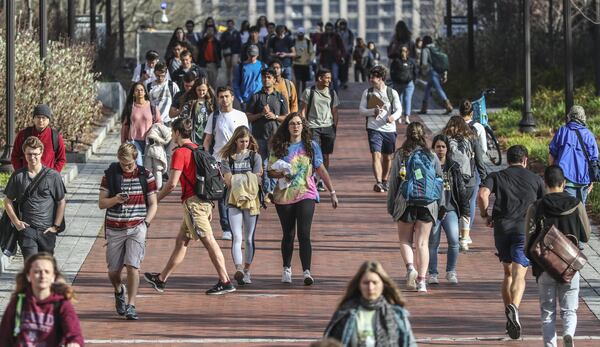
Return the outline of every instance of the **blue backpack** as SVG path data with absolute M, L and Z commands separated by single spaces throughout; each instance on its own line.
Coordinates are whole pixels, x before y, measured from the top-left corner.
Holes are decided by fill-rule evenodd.
M 406 179 L 402 182 L 401 191 L 406 201 L 412 205 L 425 206 L 440 199 L 443 191 L 443 182 L 442 178 L 437 176 L 434 159 L 431 153 L 423 149 L 415 149 L 406 160 Z

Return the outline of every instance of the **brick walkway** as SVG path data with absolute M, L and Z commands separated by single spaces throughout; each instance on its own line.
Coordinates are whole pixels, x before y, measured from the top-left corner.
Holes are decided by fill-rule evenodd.
M 395 226 L 385 209 L 385 195 L 372 192 L 373 181 L 363 119 L 354 111 L 343 111 L 331 170 L 341 207 L 333 211 L 326 196 L 318 206 L 313 225 L 313 272 L 316 282 L 311 288 L 302 286 L 300 262 L 296 251 L 293 262 L 294 282 L 291 286 L 280 284 L 281 266 L 280 246 L 281 232 L 275 210 L 272 206 L 260 216 L 257 232 L 257 252 L 252 270 L 253 284 L 223 297 L 208 297 L 203 292 L 216 282 L 215 273 L 205 250 L 198 243 L 192 246 L 185 261 L 170 279 L 164 294 L 159 294 L 142 282 L 137 306 L 141 321 L 126 322 L 115 314 L 111 288 L 106 275 L 104 239 L 97 239 L 74 282 L 79 301 L 76 305 L 88 344 L 131 345 L 183 345 L 307 346 L 310 340 L 319 338 L 345 288 L 346 284 L 361 263 L 369 258 L 379 260 L 395 280 L 402 284 L 405 272 L 399 252 Z M 503 341 L 505 320 L 500 296 L 501 266 L 495 258 L 491 233 L 478 219 L 473 235 L 472 252 L 460 255 L 458 269 L 460 284 L 453 286 L 443 283 L 436 287 L 430 287 L 427 295 L 405 292 L 415 333 L 422 346 L 464 345 L 491 346 L 521 346 L 540 345 L 539 309 L 534 281 L 530 276 L 521 311 L 525 339 L 521 341 Z M 142 271 L 159 271 L 169 256 L 182 214 L 178 197 L 174 194 L 160 205 L 158 216 L 150 230 Z M 598 321 L 583 302 L 579 311 L 578 336 L 598 336 Z M 234 272 L 228 241 L 220 241 L 230 273 Z M 577 346 L 598 346 L 599 340 L 578 341 Z M 440 258 L 440 268 L 445 267 L 445 255 Z

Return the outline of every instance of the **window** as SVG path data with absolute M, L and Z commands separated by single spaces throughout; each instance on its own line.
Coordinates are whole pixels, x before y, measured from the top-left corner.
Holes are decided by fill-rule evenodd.
M 376 43 L 378 42 L 379 35 L 378 32 L 367 32 L 366 35 L 366 40 L 367 42 L 372 41 Z
M 378 6 L 373 4 L 369 5 L 368 3 L 366 6 L 366 9 L 367 15 L 374 15 L 374 16 L 378 15 Z
M 394 4 L 383 4 L 385 5 L 381 5 L 381 8 L 384 13 L 389 14 L 394 14 L 395 12 L 395 8 Z
M 379 18 L 367 18 L 366 23 L 366 29 L 369 30 L 378 30 L 379 26 L 380 20 Z
M 310 5 L 311 14 L 313 15 L 317 15 L 321 16 L 322 10 L 322 6 L 320 5 Z
M 349 30 L 357 31 L 358 29 L 358 19 L 356 18 L 351 18 L 349 19 L 348 20 L 348 27 L 351 29 Z
M 303 19 L 293 19 L 292 22 L 293 28 L 290 29 L 293 30 L 293 31 L 300 27 L 303 27 L 304 21 Z

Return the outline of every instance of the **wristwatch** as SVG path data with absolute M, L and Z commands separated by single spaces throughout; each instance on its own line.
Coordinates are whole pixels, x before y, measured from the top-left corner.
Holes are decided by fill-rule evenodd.
M 56 224 L 53 224 L 52 227 L 53 227 L 57 230 L 61 229 L 60 228 L 60 226 Z
M 147 228 L 150 227 L 150 223 L 144 220 L 144 222 Z

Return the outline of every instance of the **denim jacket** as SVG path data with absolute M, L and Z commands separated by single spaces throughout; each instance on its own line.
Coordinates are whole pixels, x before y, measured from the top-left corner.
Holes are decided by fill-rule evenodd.
M 576 133 L 578 129 L 589 155 L 590 160 L 598 160 L 598 147 L 593 134 L 582 124 L 576 121 L 571 121 L 557 131 L 549 145 L 549 152 L 563 171 L 566 179 L 574 184 L 586 185 L 590 184 L 588 163 L 586 159 Z

